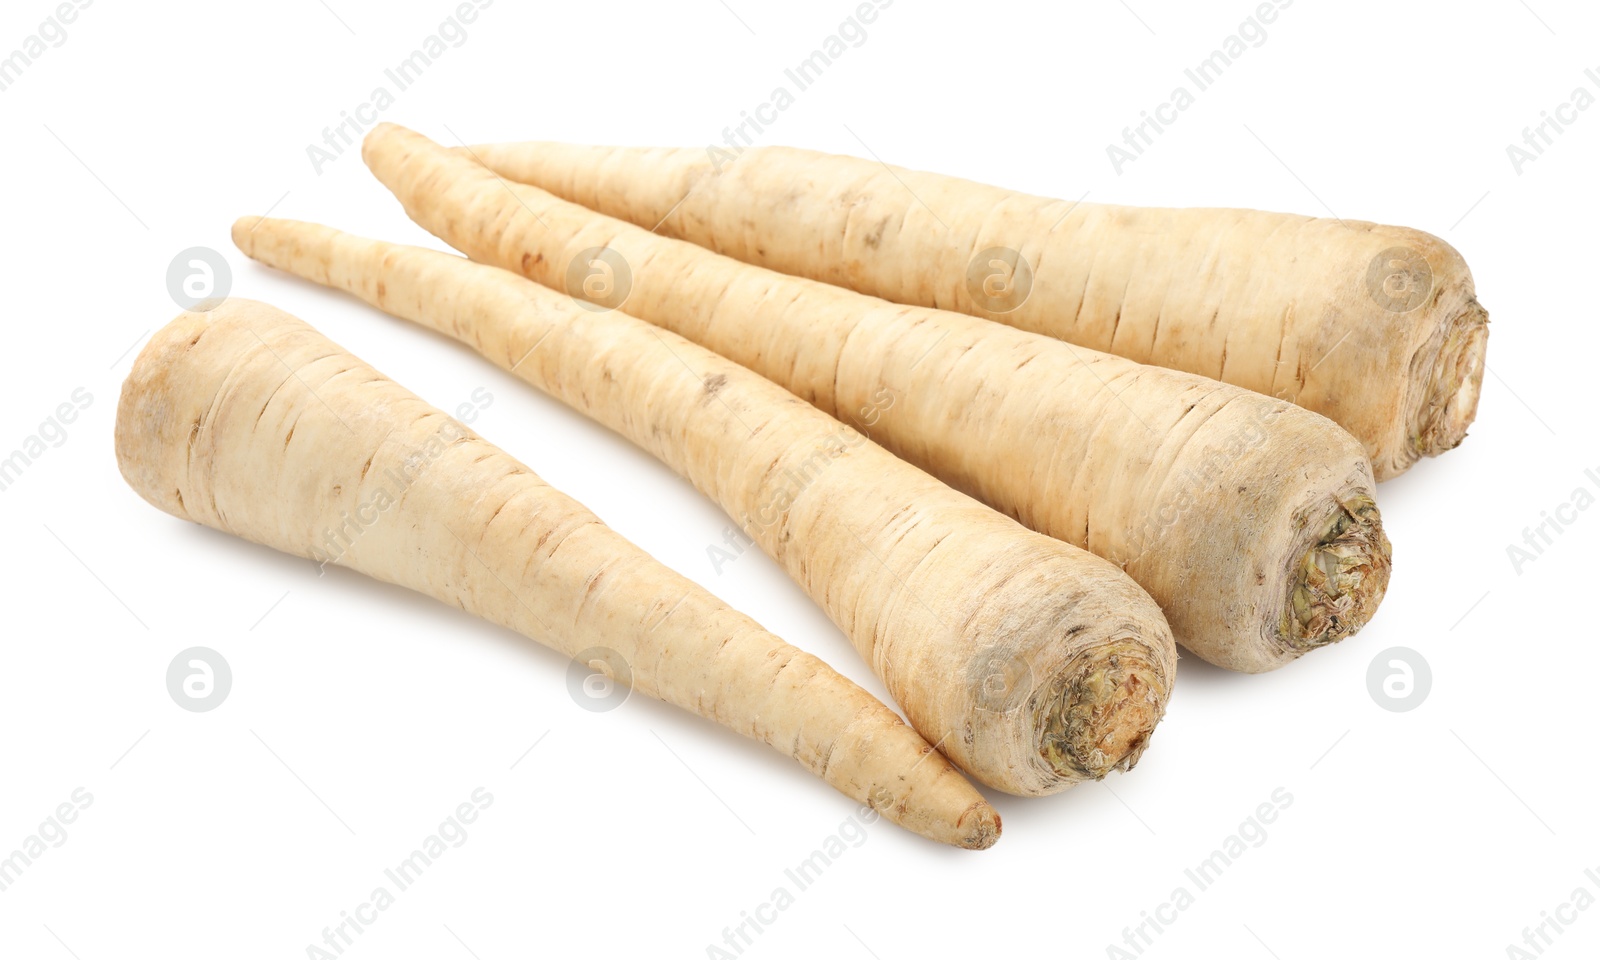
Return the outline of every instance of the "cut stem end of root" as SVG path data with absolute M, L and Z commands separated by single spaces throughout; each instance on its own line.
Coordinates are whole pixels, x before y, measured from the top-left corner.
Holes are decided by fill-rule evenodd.
M 1165 709 L 1170 681 L 1165 671 L 1146 656 L 1143 644 L 1115 643 L 1085 651 L 1082 657 L 1086 665 L 1049 693 L 1052 705 L 1044 716 L 1045 728 L 1041 741 L 1044 760 L 1060 774 L 1075 779 L 1102 779 L 1114 770 L 1129 770 L 1137 763 Z
M 1292 583 L 1288 613 L 1282 640 L 1298 654 L 1338 641 L 1358 631 L 1374 614 L 1386 591 L 1391 569 L 1391 546 L 1383 530 L 1376 505 L 1363 495 L 1341 503 L 1316 544 L 1304 554 Z
M 1413 421 L 1412 443 L 1416 456 L 1434 456 L 1454 448 L 1465 439 L 1468 428 L 1475 418 L 1484 373 L 1488 331 L 1488 313 L 1476 300 L 1472 300 L 1451 320 L 1429 381 L 1429 388 Z

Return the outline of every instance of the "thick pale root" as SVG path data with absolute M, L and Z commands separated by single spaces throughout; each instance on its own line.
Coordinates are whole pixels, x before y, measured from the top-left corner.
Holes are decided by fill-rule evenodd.
M 573 656 L 599 646 L 619 654 L 635 688 L 774 747 L 843 793 L 924 837 L 977 850 L 993 845 L 1001 829 L 996 811 L 938 753 L 880 702 L 816 658 L 787 644 L 640 550 L 515 460 L 299 321 L 265 304 L 232 298 L 208 313 L 185 313 L 157 333 L 138 357 L 122 391 L 116 422 L 116 453 L 124 477 L 143 498 L 169 513 L 296 555 L 328 561 L 422 592 Z
M 1288 403 L 1201 377 L 1130 361 L 952 312 L 901 305 L 741 263 L 557 199 L 537 188 L 503 181 L 463 153 L 449 151 L 410 131 L 385 123 L 367 136 L 363 156 L 415 221 L 476 260 L 505 267 L 580 298 L 625 292 L 624 309 L 745 365 L 837 417 L 855 417 L 882 396 L 894 397 L 893 408 L 859 423 L 884 447 L 1033 528 L 1117 562 L 1159 602 L 1180 643 L 1212 663 L 1249 672 L 1271 669 L 1361 628 L 1377 605 L 1388 579 L 1391 555 L 1374 507 L 1361 506 L 1360 536 L 1332 532 L 1354 504 L 1370 504 L 1375 482 L 1360 444 L 1329 420 Z M 1331 535 L 1340 541 L 1347 573 L 1334 577 L 1305 561 Z M 592 285 L 586 265 L 605 258 L 627 266 L 625 291 Z M 1300 627 L 1292 611 L 1302 591 L 1309 617 Z
M 1124 573 L 1100 558 L 1025 528 L 916 469 L 781 388 L 712 352 L 618 311 L 599 311 L 509 272 L 433 251 L 367 240 L 312 224 L 248 218 L 235 225 L 234 240 L 249 256 L 317 282 L 347 290 L 388 312 L 453 336 L 526 381 L 633 440 L 709 495 L 825 609 L 881 677 L 919 731 L 971 774 L 995 788 L 1018 794 L 1045 794 L 1134 765 L 1164 710 L 1175 671 L 1176 647 L 1157 605 Z M 897 416 L 880 404 L 862 416 Z
M 1459 253 L 1439 238 L 1407 228 L 1243 210 L 1135 208 L 1039 198 L 937 174 L 888 167 L 876 161 L 783 147 L 759 147 L 717 161 L 703 150 L 623 148 L 530 143 L 475 146 L 470 152 L 504 177 L 537 186 L 569 200 L 752 263 L 904 303 L 960 311 L 1146 363 L 1182 370 L 1287 399 L 1333 419 L 1362 441 L 1380 481 L 1459 444 L 1473 418 L 1484 371 L 1487 314 L 1476 300 L 1471 274 Z

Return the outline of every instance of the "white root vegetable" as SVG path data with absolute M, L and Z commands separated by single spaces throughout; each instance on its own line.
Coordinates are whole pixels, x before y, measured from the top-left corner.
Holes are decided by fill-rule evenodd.
M 234 240 L 249 256 L 308 279 L 352 292 L 383 310 L 455 337 L 524 380 L 640 444 L 721 505 L 829 614 L 880 676 L 916 728 L 973 776 L 998 789 L 1025 795 L 1047 794 L 1135 763 L 1166 705 L 1175 670 L 1176 646 L 1156 604 L 1121 571 L 1097 557 L 1032 531 L 949 488 L 764 379 L 703 348 L 619 312 L 598 312 L 512 273 L 447 254 L 360 238 L 314 224 L 247 218 L 235 225 Z
M 888 167 L 881 162 L 777 146 L 747 149 L 734 161 L 713 162 L 704 150 L 623 148 L 527 143 L 472 147 L 471 153 L 504 177 L 532 184 L 572 201 L 746 261 L 904 303 L 960 311 L 1146 363 L 1183 370 L 1290 400 L 1333 419 L 1363 443 L 1380 481 L 1460 444 L 1475 415 L 1484 370 L 1488 325 L 1466 262 L 1450 244 L 1419 230 L 1369 223 L 1246 210 L 1146 208 L 1051 200 L 942 175 Z
M 817 659 L 781 641 L 692 582 L 663 566 L 515 460 L 299 321 L 265 304 L 232 298 L 208 313 L 185 313 L 158 332 L 140 354 L 124 386 L 117 414 L 116 453 L 124 478 L 147 501 L 168 513 L 296 555 L 324 560 L 327 540 L 339 537 L 338 564 L 413 589 L 572 655 L 600 646 L 619 653 L 635 688 L 769 745 L 846 794 L 923 836 L 962 847 L 985 849 L 999 837 L 997 812 L 938 753 L 880 702 Z
M 1389 578 L 1390 550 L 1373 497 L 1374 478 L 1359 443 L 1329 420 L 1285 402 L 1189 374 L 1135 363 L 960 314 L 901 305 L 738 262 L 557 199 L 534 187 L 504 182 L 472 159 L 402 128 L 383 123 L 367 135 L 363 157 L 415 221 L 476 260 L 501 266 L 573 295 L 608 300 L 623 292 L 629 313 L 682 335 L 781 384 L 834 416 L 848 417 L 886 392 L 897 399 L 893 412 L 861 427 L 883 446 L 1034 528 L 1115 561 L 1159 602 L 1180 642 L 1212 663 L 1243 671 L 1265 671 L 1357 631 L 1375 612 Z M 584 266 L 598 257 L 626 265 L 626 291 L 588 284 Z

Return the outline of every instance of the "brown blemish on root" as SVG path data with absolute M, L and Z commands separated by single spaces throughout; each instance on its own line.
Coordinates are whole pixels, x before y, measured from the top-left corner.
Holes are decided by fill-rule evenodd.
M 1290 583 L 1289 601 L 1280 638 L 1293 650 L 1300 653 L 1338 641 L 1356 632 L 1369 621 L 1385 593 L 1391 570 L 1391 549 L 1374 502 L 1363 495 L 1342 503 L 1315 545 L 1303 555 Z
M 877 249 L 879 246 L 889 221 L 889 217 L 884 217 L 876 226 L 874 230 L 863 237 L 863 242 L 868 248 Z

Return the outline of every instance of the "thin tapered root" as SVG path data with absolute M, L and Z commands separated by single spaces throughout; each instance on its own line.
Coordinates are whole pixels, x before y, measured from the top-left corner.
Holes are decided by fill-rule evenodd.
M 999 834 L 999 819 L 983 798 L 934 748 L 877 699 L 812 655 L 788 645 L 692 582 L 656 561 L 505 453 L 299 321 L 265 304 L 232 297 L 204 313 L 186 313 L 155 333 L 139 355 L 122 388 L 116 416 L 115 451 L 124 478 L 141 497 L 168 513 L 301 557 L 337 565 L 423 593 L 578 659 L 603 646 L 631 668 L 627 682 L 640 693 L 663 700 L 774 748 L 852 799 L 930 839 L 976 850 L 991 846 Z
M 1373 468 L 1359 442 L 1330 419 L 1271 397 L 1272 383 L 1252 392 L 936 308 L 962 298 L 963 282 L 923 290 L 905 306 L 746 264 L 650 231 L 684 226 L 685 208 L 698 208 L 694 237 L 741 255 L 779 257 L 777 246 L 736 242 L 751 230 L 815 213 L 819 231 L 835 213 L 854 224 L 837 244 L 817 246 L 784 229 L 783 266 L 849 287 L 855 265 L 867 263 L 904 221 L 849 215 L 857 189 L 840 187 L 838 207 L 800 202 L 810 183 L 803 167 L 785 166 L 789 179 L 761 180 L 738 213 L 706 207 L 690 176 L 704 164 L 685 153 L 688 169 L 657 216 L 647 217 L 613 190 L 612 209 L 647 222 L 633 227 L 483 171 L 472 155 L 443 151 L 409 130 L 379 126 L 366 138 L 363 157 L 417 221 L 463 252 L 580 298 L 587 294 L 568 277 L 575 252 L 604 247 L 632 266 L 625 310 L 742 364 L 832 415 L 851 420 L 886 396 L 894 412 L 859 424 L 862 432 L 888 450 L 1031 528 L 1109 559 L 1158 601 L 1178 640 L 1200 657 L 1230 669 L 1259 673 L 1293 660 L 1313 644 L 1349 634 L 1365 620 L 1382 586 L 1321 592 L 1306 606 L 1331 609 L 1328 626 L 1294 623 L 1290 601 L 1302 582 L 1302 561 L 1320 542 L 1346 500 L 1373 492 Z M 1326 382 L 1302 376 L 1349 338 L 1349 352 L 1368 335 L 1340 320 L 1367 310 L 1353 301 L 1332 312 L 1319 310 L 1298 348 L 1267 363 L 1323 403 Z M 1075 764 L 1093 772 L 1121 761 L 1113 749 L 1104 763 L 1093 756 L 1093 734 L 1066 735 L 1066 721 L 1029 719 L 1058 729 L 1055 747 L 1031 741 L 1027 759 L 1047 789 Z M 1025 646 L 1009 639 L 1007 630 L 971 631 L 985 656 L 974 675 L 1005 691 Z M 1430 371 L 1446 336 L 1441 326 L 1392 363 Z M 1433 269 L 1440 296 L 1469 300 L 1470 290 L 1441 252 Z M 921 717 L 907 713 L 931 741 L 950 734 L 960 754 L 958 716 Z M 901 278 L 925 284 L 932 258 L 906 257 Z M 1110 738 L 1135 745 L 1138 726 L 1132 714 L 1099 722 L 1135 731 Z M 1077 651 L 1104 643 L 1113 633 L 1072 636 Z M 1063 640 L 1040 623 L 1032 652 Z M 1043 684 L 1063 675 L 1023 656 Z M 909 289 L 888 281 L 878 292 L 897 300 Z M 921 671 L 883 670 L 885 677 L 921 679 Z M 1371 305 L 1365 285 L 1344 292 Z M 972 742 L 991 747 L 974 720 Z M 1379 403 L 1385 424 L 1399 419 Z M 1345 362 L 1341 352 L 1318 375 Z M 1036 283 L 1030 305 L 1048 291 Z M 1023 740 L 1020 724 L 1005 736 Z M 579 190 L 596 207 L 603 198 Z M 1271 325 L 1281 333 L 1287 312 Z
M 769 517 L 775 476 L 807 478 L 769 522 L 751 522 L 746 531 L 841 625 L 928 742 L 991 787 L 1024 796 L 1051 793 L 1130 764 L 1147 742 L 1170 691 L 1177 663 L 1171 631 L 1153 600 L 1113 564 L 1024 527 L 913 468 L 777 386 L 715 353 L 618 311 L 596 312 L 511 272 L 434 251 L 366 240 L 313 224 L 248 219 L 234 228 L 241 250 L 260 261 L 356 294 L 379 308 L 458 338 L 522 379 L 623 434 L 694 482 L 735 518 Z M 946 823 L 961 820 L 948 842 L 982 848 L 1000 829 L 992 811 L 960 804 Z M 898 787 L 874 806 L 909 794 Z M 827 769 L 841 774 L 837 751 Z

